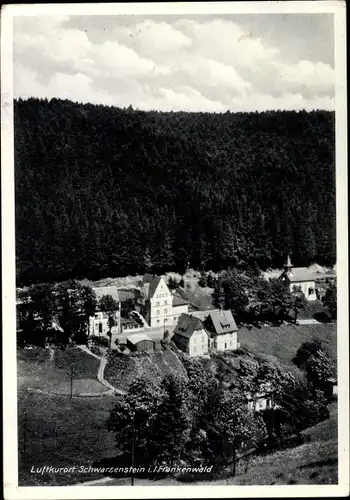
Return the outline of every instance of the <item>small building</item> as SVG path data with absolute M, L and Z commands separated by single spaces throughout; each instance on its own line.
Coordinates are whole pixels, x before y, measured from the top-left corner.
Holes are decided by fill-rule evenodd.
M 266 410 L 274 407 L 274 404 L 272 392 L 272 388 L 270 383 L 262 384 L 258 392 L 252 393 L 247 393 L 246 398 L 248 409 L 257 412 Z
M 130 318 L 121 318 L 120 323 L 121 329 L 121 333 L 127 333 L 140 332 L 144 330 L 144 325 L 139 321 L 137 321 L 137 319 L 133 317 L 128 317 Z
M 326 398 L 330 401 L 338 396 L 338 391 L 337 380 L 335 377 L 331 377 L 329 378 L 328 378 L 325 384 L 325 386 L 324 393 Z
M 316 287 L 316 280 L 315 273 L 305 267 L 294 267 L 291 262 L 290 256 L 288 255 L 287 261 L 284 267 L 284 272 L 280 275 L 279 279 L 287 285 L 292 293 L 295 292 L 301 291 L 305 297 L 309 301 L 313 301 L 318 299 L 318 293 Z
M 149 337 L 145 334 L 141 333 L 137 333 L 139 334 L 134 334 L 127 337 L 126 341 L 126 345 L 128 349 L 132 352 L 137 352 L 154 351 L 154 341 Z
M 200 319 L 188 314 L 181 314 L 180 318 L 179 318 L 174 330 L 174 334 L 172 340 L 177 346 L 180 349 L 191 357 L 207 355 L 209 351 L 209 336 L 201 320 Z

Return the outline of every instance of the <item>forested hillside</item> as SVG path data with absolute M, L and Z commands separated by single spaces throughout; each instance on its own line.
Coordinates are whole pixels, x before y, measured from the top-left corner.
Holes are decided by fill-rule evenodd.
M 245 266 L 255 263 L 261 268 L 280 267 L 290 251 L 294 265 L 307 265 L 315 261 L 322 265 L 333 265 L 335 261 L 335 215 L 334 112 L 205 113 L 173 113 L 147 112 L 93 105 L 83 105 L 67 101 L 30 99 L 15 101 L 16 232 L 18 284 L 40 281 L 57 281 L 75 277 L 97 279 L 108 275 L 119 276 L 153 270 L 158 273 L 173 269 L 182 272 L 188 262 L 192 267 L 216 270 L 230 266 Z

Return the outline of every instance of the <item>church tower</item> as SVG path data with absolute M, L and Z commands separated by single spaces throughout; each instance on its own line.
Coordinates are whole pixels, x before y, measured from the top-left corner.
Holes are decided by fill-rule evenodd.
M 289 254 L 288 253 L 287 261 L 285 265 L 284 264 L 284 269 L 288 276 L 293 274 L 292 271 L 293 268 Z

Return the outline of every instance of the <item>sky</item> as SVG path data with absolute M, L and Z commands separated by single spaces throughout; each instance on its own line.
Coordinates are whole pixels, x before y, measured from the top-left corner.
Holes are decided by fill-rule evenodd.
M 211 112 L 318 109 L 333 110 L 335 78 L 333 14 L 273 14 L 241 15 L 146 16 L 23 16 L 14 18 L 14 96 L 24 98 L 32 97 L 69 99 L 78 102 L 138 108 L 143 110 L 180 111 L 207 111 Z

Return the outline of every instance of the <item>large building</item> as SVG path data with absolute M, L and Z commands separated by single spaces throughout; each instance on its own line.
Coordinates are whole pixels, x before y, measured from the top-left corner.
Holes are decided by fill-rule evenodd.
M 165 329 L 173 326 L 181 315 L 188 312 L 188 303 L 179 295 L 171 292 L 166 283 L 164 278 L 160 276 L 145 274 L 140 285 L 140 295 L 138 301 L 141 313 L 150 327 L 162 327 Z

